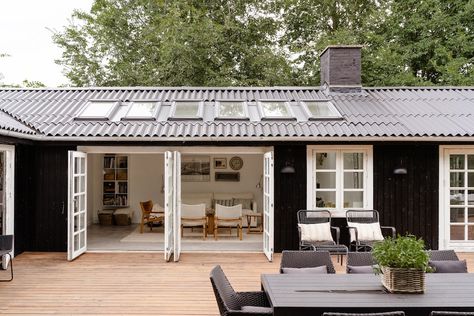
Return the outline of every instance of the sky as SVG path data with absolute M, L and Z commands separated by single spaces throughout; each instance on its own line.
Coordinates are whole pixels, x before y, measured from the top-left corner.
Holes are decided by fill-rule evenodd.
M 0 73 L 4 77 L 0 82 L 7 84 L 19 84 L 24 80 L 39 81 L 50 87 L 68 84 L 68 80 L 62 73 L 62 68 L 53 61 L 61 56 L 61 50 L 52 41 L 52 30 L 60 31 L 65 26 L 69 24 L 69 20 L 74 9 L 89 10 L 94 0 L 0 0 L 0 53 L 7 53 L 10 57 L 0 58 Z

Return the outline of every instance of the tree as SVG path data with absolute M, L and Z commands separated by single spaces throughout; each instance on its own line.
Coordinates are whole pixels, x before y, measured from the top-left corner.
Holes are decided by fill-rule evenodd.
M 287 83 L 291 70 L 283 53 L 273 45 L 278 26 L 273 18 L 265 16 L 266 4 L 257 0 L 228 2 L 224 0 L 204 1 L 194 1 L 178 0 L 171 1 L 149 0 L 95 0 L 90 13 L 75 11 L 73 15 L 74 22 L 59 33 L 54 34 L 54 40 L 63 50 L 62 58 L 56 62 L 65 66 L 65 74 L 74 85 L 166 85 L 203 85 L 274 85 Z

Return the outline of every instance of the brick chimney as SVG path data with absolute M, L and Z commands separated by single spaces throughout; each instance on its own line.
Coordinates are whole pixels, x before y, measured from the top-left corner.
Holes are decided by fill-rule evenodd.
M 362 46 L 358 45 L 335 45 L 335 46 L 327 46 L 320 56 L 321 68 L 321 85 L 331 92 L 338 92 L 342 93 L 347 92 L 352 93 L 361 91 L 361 50 Z

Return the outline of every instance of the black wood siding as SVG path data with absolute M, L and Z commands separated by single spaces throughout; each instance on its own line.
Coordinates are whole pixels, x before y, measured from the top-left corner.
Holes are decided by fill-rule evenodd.
M 396 227 L 397 231 L 401 234 L 409 233 L 423 238 L 429 248 L 438 249 L 438 219 L 439 205 L 438 200 L 439 182 L 439 157 L 438 144 L 433 145 L 374 145 L 374 208 L 380 211 L 382 224 Z M 408 171 L 406 175 L 395 175 L 392 170 L 399 166 L 405 167 Z
M 68 158 L 67 151 L 75 147 L 53 146 L 29 146 L 17 145 L 16 150 L 15 218 L 15 238 L 16 252 L 31 251 L 67 251 L 67 218 Z
M 297 211 L 306 208 L 306 192 L 307 188 L 306 177 L 307 172 L 306 159 L 306 146 L 274 146 L 275 157 L 274 166 L 274 248 L 275 252 L 280 252 L 283 250 L 298 249 L 297 216 L 296 218 Z M 284 167 L 286 162 L 293 164 L 296 172 L 293 174 L 283 174 L 279 171 Z

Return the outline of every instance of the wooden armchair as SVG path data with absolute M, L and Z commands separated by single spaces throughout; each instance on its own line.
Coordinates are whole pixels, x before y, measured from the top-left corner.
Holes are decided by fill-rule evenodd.
M 218 204 L 215 205 L 214 230 L 214 238 L 217 240 L 218 227 L 225 227 L 230 229 L 230 235 L 232 231 L 232 227 L 236 227 L 238 236 L 242 241 L 242 205 L 240 204 L 233 206 L 225 206 Z
M 164 218 L 164 214 L 163 212 L 159 212 L 153 211 L 153 203 L 150 199 L 149 201 L 141 202 L 140 203 L 142 213 L 141 220 L 140 229 L 140 233 L 143 233 L 143 229 L 144 225 L 149 225 L 150 227 L 150 231 L 151 231 L 154 223 L 159 223 L 163 222 Z

